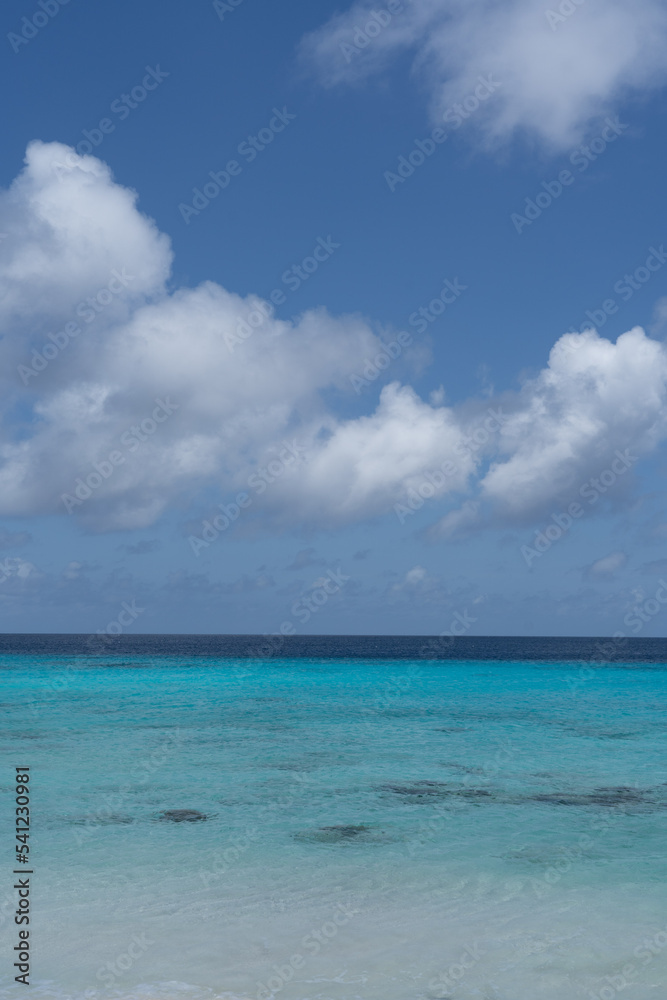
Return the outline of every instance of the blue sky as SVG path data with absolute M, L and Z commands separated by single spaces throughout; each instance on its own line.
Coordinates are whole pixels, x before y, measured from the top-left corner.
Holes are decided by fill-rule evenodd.
M 663 2 L 506 3 L 424 0 L 380 5 L 270 4 L 264 0 L 179 5 L 10 0 L 2 9 L 4 124 L 0 161 L 0 293 L 2 412 L 0 455 L 0 628 L 7 631 L 102 631 L 130 606 L 120 626 L 142 632 L 398 633 L 664 635 L 667 621 L 665 491 L 667 267 L 664 185 L 666 8 Z

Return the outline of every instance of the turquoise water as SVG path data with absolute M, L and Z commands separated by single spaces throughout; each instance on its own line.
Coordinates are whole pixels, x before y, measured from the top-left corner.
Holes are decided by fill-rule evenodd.
M 439 1000 L 543 1000 L 618 996 L 641 1000 L 667 995 L 667 916 L 665 874 L 667 669 L 659 664 L 604 667 L 583 678 L 573 664 L 335 660 L 246 660 L 3 656 L 0 662 L 3 766 L 0 801 L 5 887 L 0 893 L 1 985 L 20 996 L 8 957 L 17 941 L 13 917 L 13 783 L 15 766 L 30 766 L 32 807 L 32 995 L 41 998 L 247 998 L 293 1000 Z M 196 809 L 206 820 L 174 822 L 164 812 Z

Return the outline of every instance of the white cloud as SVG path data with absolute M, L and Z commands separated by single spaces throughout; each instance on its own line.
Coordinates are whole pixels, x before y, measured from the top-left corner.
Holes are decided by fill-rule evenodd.
M 22 329 L 28 319 L 34 328 L 40 321 L 55 330 L 61 321 L 76 320 L 76 306 L 108 285 L 114 269 L 125 269 L 130 278 L 122 301 L 117 297 L 110 318 L 126 316 L 131 305 L 147 297 L 162 294 L 171 264 L 169 238 L 159 233 L 153 222 L 136 211 L 137 194 L 112 182 L 109 167 L 92 156 L 78 157 L 68 147 L 58 143 L 31 142 L 26 152 L 26 167 L 8 190 L 0 194 L 0 216 L 7 238 L 0 243 L 0 321 L 5 338 Z M 69 155 L 74 166 L 64 166 Z
M 0 583 L 4 584 L 8 580 L 13 578 L 17 581 L 24 581 L 31 577 L 38 575 L 35 566 L 31 563 L 18 557 L 10 557 L 0 561 Z
M 402 579 L 390 585 L 387 593 L 393 596 L 406 595 L 413 597 L 418 593 L 421 597 L 426 593 L 435 589 L 440 589 L 442 585 L 440 580 L 430 576 L 425 568 L 419 565 L 416 565 L 405 573 Z
M 78 480 L 89 483 L 90 497 L 69 508 L 94 530 L 144 528 L 170 507 L 186 508 L 206 488 L 213 488 L 222 501 L 247 488 L 250 476 L 271 461 L 278 472 L 261 495 L 253 494 L 252 517 L 282 525 L 326 528 L 392 512 L 395 503 L 429 494 L 422 506 L 438 517 L 444 497 L 464 506 L 445 515 L 437 530 L 445 537 L 493 520 L 519 522 L 538 517 L 587 478 L 603 470 L 618 448 L 646 454 L 665 436 L 667 352 L 637 328 L 612 343 L 592 332 L 564 335 L 552 350 L 548 366 L 517 393 L 500 400 L 507 418 L 490 434 L 482 428 L 490 400 L 471 400 L 461 407 L 444 406 L 441 393 L 425 403 L 408 385 L 386 384 L 374 412 L 345 420 L 335 414 L 335 399 L 344 392 L 354 399 L 350 380 L 379 349 L 379 337 L 361 316 L 332 317 L 323 309 L 309 311 L 291 322 L 268 318 L 245 342 L 233 344 L 239 321 L 261 304 L 255 296 L 243 298 L 211 282 L 167 294 L 164 284 L 170 254 L 167 241 L 136 208 L 135 196 L 116 185 L 105 167 L 90 158 L 59 181 L 51 163 L 65 158 L 68 149 L 57 144 L 30 146 L 26 171 L 0 200 L 0 228 L 12 228 L 13 238 L 0 245 L 0 282 L 11 283 L 11 305 L 0 317 L 3 392 L 0 398 L 0 517 L 65 512 L 62 495 L 74 496 Z M 123 260 L 131 260 L 139 285 L 117 293 L 117 305 L 89 335 L 84 331 L 23 385 L 15 366 L 29 362 L 37 309 L 46 317 L 53 296 L 55 323 Z M 290 463 L 290 447 L 302 460 Z M 85 219 L 75 206 L 86 204 Z M 78 251 L 84 233 L 86 253 Z
M 667 12 L 663 0 L 582 0 L 562 22 L 546 14 L 551 9 L 558 13 L 559 5 L 537 0 L 411 0 L 366 44 L 356 30 L 368 24 L 375 6 L 363 0 L 302 39 L 302 55 L 326 86 L 357 82 L 385 69 L 393 57 L 407 49 L 415 52 L 414 70 L 428 89 L 434 122 L 450 106 L 473 93 L 479 77 L 491 74 L 502 86 L 476 113 L 470 124 L 481 128 L 488 143 L 525 131 L 555 149 L 567 148 L 581 138 L 590 120 L 605 113 L 626 96 L 662 85 L 667 75 L 663 52 L 667 41 Z
M 564 334 L 552 349 L 548 365 L 536 378 L 527 380 L 517 398 L 507 400 L 513 411 L 508 413 L 499 432 L 497 456 L 479 482 L 479 496 L 488 506 L 465 504 L 460 511 L 448 514 L 439 523 L 435 534 L 450 535 L 493 520 L 509 524 L 539 523 L 540 518 L 565 510 L 571 502 L 589 503 L 595 492 L 599 509 L 603 507 L 607 489 L 629 487 L 634 466 L 641 456 L 652 452 L 667 434 L 667 351 L 664 345 L 647 337 L 640 327 L 621 335 L 615 344 L 590 331 L 580 334 Z
M 628 559 L 626 553 L 620 551 L 616 551 L 596 561 L 586 569 L 585 575 L 589 578 L 598 579 L 612 578 L 615 574 L 626 566 Z
M 3 337 L 4 423 L 0 447 L 0 511 L 3 515 L 64 511 L 62 494 L 75 498 L 68 507 L 95 528 L 136 528 L 150 525 L 170 503 L 191 500 L 204 485 L 216 485 L 221 492 L 243 487 L 255 468 L 277 458 L 285 442 L 297 439 L 317 473 L 295 497 L 287 474 L 269 499 L 275 509 L 298 507 L 308 517 L 341 521 L 388 507 L 387 489 L 401 489 L 401 483 L 458 436 L 450 416 L 421 403 L 410 390 L 387 390 L 377 416 L 341 424 L 326 408 L 320 395 L 325 389 L 351 393 L 351 379 L 380 348 L 380 339 L 360 316 L 331 317 L 324 309 L 309 311 L 292 323 L 269 318 L 243 343 L 236 335 L 239 322 L 262 303 L 255 295 L 244 299 L 210 282 L 169 295 L 163 288 L 170 256 L 168 242 L 136 208 L 134 195 L 114 183 L 107 168 L 91 157 L 59 177 L 58 164 L 67 161 L 67 147 L 36 143 L 29 146 L 26 169 L 0 201 L 0 217 L 13 234 L 3 247 L 0 278 L 11 291 L 11 303 L 0 318 Z M 37 374 L 29 371 L 35 311 L 46 314 L 53 300 L 53 323 L 72 317 L 71 309 L 107 277 L 111 268 L 126 264 L 138 283 L 116 295 L 118 305 L 90 335 L 84 329 Z M 83 504 L 76 504 L 78 480 L 99 481 Z M 171 414 L 157 425 L 151 418 L 158 399 L 166 399 Z M 7 416 L 30 403 L 32 416 L 25 423 Z M 107 477 L 104 473 L 114 450 L 122 457 Z M 153 422 L 147 434 L 131 430 Z M 403 421 L 412 421 L 413 441 Z
M 663 345 L 646 337 L 642 329 L 636 328 L 620 336 L 615 345 L 592 332 L 563 335 L 551 351 L 548 367 L 523 387 L 517 411 L 505 421 L 500 432 L 500 450 L 510 457 L 494 462 L 481 482 L 482 494 L 509 512 L 524 513 L 544 507 L 544 503 L 575 494 L 591 475 L 602 473 L 614 458 L 614 451 L 628 449 L 639 454 L 651 451 L 667 432 L 667 353 Z
M 425 569 L 420 566 L 416 566 L 407 572 L 405 578 L 405 583 L 408 585 L 412 585 L 420 583 L 425 579 L 427 574 Z
M 461 448 L 465 423 L 450 408 L 430 406 L 421 400 L 411 388 L 392 383 L 383 388 L 378 407 L 372 415 L 336 424 L 327 440 L 321 443 L 311 442 L 308 459 L 299 478 L 297 495 L 292 498 L 293 515 L 310 519 L 316 510 L 321 524 L 332 525 L 384 512 L 424 481 L 425 473 L 449 461 L 456 470 L 436 493 L 440 495 L 465 490 L 476 465 L 474 454 Z
M 450 511 L 440 520 L 431 532 L 432 536 L 445 539 L 464 536 L 469 531 L 480 525 L 481 521 L 479 501 L 466 500 L 459 509 Z

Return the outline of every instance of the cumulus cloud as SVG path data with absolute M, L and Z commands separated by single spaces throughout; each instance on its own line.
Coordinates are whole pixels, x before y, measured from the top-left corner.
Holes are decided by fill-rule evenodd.
M 362 0 L 302 39 L 301 55 L 325 86 L 355 83 L 385 69 L 400 52 L 414 52 L 413 70 L 428 90 L 434 123 L 455 103 L 474 93 L 479 77 L 491 75 L 501 86 L 475 113 L 472 122 L 492 144 L 521 132 L 537 137 L 554 150 L 565 148 L 580 139 L 593 118 L 605 114 L 616 102 L 633 93 L 641 93 L 664 84 L 667 70 L 663 55 L 667 34 L 667 11 L 662 0 L 588 0 L 584 3 L 552 6 L 536 0 L 409 0 L 378 29 L 373 26 L 366 32 L 378 6 Z M 563 5 L 571 12 L 565 16 L 558 12 Z
M 68 161 L 68 147 L 39 143 L 29 146 L 25 170 L 0 201 L 0 226 L 13 234 L 0 245 L 0 284 L 10 296 L 0 319 L 1 394 L 0 399 L 0 517 L 69 512 L 95 531 L 148 528 L 168 507 L 186 509 L 206 491 L 223 499 L 245 492 L 251 502 L 250 519 L 276 525 L 330 528 L 389 513 L 396 503 L 423 506 L 427 496 L 436 519 L 442 500 L 451 508 L 436 530 L 447 538 L 498 518 L 517 522 L 535 518 L 592 475 L 602 472 L 621 448 L 641 456 L 664 438 L 667 356 L 664 346 L 635 328 L 612 343 L 592 332 L 564 335 L 553 348 L 547 368 L 492 410 L 486 398 L 446 407 L 442 393 L 424 402 L 411 387 L 392 381 L 383 388 L 375 408 L 350 420 L 339 417 L 337 401 L 345 394 L 355 399 L 351 380 L 382 347 L 378 332 L 360 315 L 333 317 L 324 309 L 311 310 L 291 321 L 275 319 L 268 304 L 253 295 L 243 298 L 212 282 L 171 292 L 166 285 L 171 254 L 168 241 L 137 208 L 136 195 L 116 184 L 104 164 L 85 156 L 60 177 L 57 164 Z M 138 283 L 114 287 L 109 305 L 75 336 L 61 338 L 62 326 L 113 272 L 125 267 Z M 35 361 L 35 329 L 40 331 L 39 364 Z M 245 323 L 252 314 L 262 320 L 253 327 Z
M 391 383 L 382 389 L 378 407 L 373 414 L 337 424 L 326 440 L 313 447 L 300 475 L 298 494 L 293 498 L 294 514 L 306 517 L 315 505 L 321 523 L 330 525 L 385 511 L 423 484 L 426 472 L 449 461 L 452 471 L 448 477 L 442 476 L 442 484 L 434 488 L 434 495 L 440 496 L 465 490 L 478 461 L 474 452 L 462 449 L 465 423 L 451 408 L 433 407 L 422 401 L 410 387 Z
M 613 463 L 616 450 L 628 451 L 629 468 L 637 460 L 635 455 L 650 452 L 667 432 L 666 388 L 667 384 L 667 352 L 663 344 L 648 338 L 640 327 L 621 335 L 615 344 L 598 336 L 594 331 L 563 335 L 551 351 L 548 367 L 524 385 L 518 410 L 509 416 L 500 430 L 500 450 L 510 457 L 494 462 L 482 481 L 482 494 L 500 503 L 508 511 L 526 511 L 543 506 L 546 500 L 564 498 L 579 490 L 593 473 L 601 474 Z
M 448 514 L 435 530 L 447 535 L 483 522 L 489 513 L 483 502 L 489 502 L 495 520 L 508 524 L 528 524 L 565 509 L 573 502 L 604 507 L 608 491 L 627 489 L 632 481 L 632 470 L 641 456 L 650 453 L 667 435 L 667 351 L 664 345 L 647 337 L 640 327 L 621 335 L 615 344 L 590 331 L 579 334 L 564 334 L 552 349 L 547 367 L 535 378 L 527 380 L 504 419 L 498 435 L 498 454 L 479 481 L 479 506 L 467 502 L 459 511 Z
M 123 297 L 116 297 L 106 316 L 109 321 L 128 315 L 133 304 L 163 292 L 172 261 L 168 238 L 159 232 L 154 223 L 136 210 L 137 193 L 113 183 L 108 166 L 92 156 L 78 157 L 64 144 L 34 142 L 28 146 L 25 168 L 7 191 L 0 192 L 0 216 L 6 237 L 0 244 L 0 320 L 4 342 L 24 333 L 26 321 L 41 332 L 40 324 L 51 329 L 68 320 L 77 320 L 76 307 L 108 286 L 115 270 L 125 269 L 128 278 Z
M 324 390 L 351 393 L 351 379 L 382 346 L 377 333 L 359 316 L 332 317 L 323 309 L 309 311 L 291 322 L 274 319 L 268 305 L 255 296 L 243 298 L 211 282 L 169 293 L 165 286 L 171 254 L 168 241 L 136 207 L 136 195 L 114 183 L 108 168 L 90 156 L 77 159 L 61 144 L 32 143 L 28 149 L 25 169 L 0 200 L 0 219 L 11 236 L 1 246 L 0 285 L 8 294 L 0 321 L 3 382 L 3 424 L 0 442 L 0 514 L 67 512 L 80 517 L 93 529 L 130 529 L 150 526 L 170 503 L 187 503 L 207 484 L 221 491 L 245 487 L 251 474 L 270 463 L 284 462 L 286 474 L 270 493 L 269 506 L 279 513 L 338 523 L 387 509 L 388 493 L 397 492 L 430 461 L 452 450 L 461 432 L 450 410 L 435 410 L 398 385 L 386 388 L 375 416 L 341 423 L 323 403 Z M 99 290 L 114 272 L 132 276 L 129 284 L 117 283 L 100 299 Z M 103 307 L 87 332 L 85 316 L 90 296 Z M 252 314 L 264 318 L 249 338 L 238 335 Z M 307 468 L 297 491 L 288 461 Z M 67 334 L 67 321 L 78 325 L 78 332 Z M 35 348 L 35 329 L 43 340 Z M 466 479 L 462 468 L 455 485 Z

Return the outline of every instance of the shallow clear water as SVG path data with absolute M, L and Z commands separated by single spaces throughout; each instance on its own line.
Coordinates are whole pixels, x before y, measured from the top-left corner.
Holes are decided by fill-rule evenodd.
M 665 874 L 667 668 L 657 664 L 601 667 L 576 686 L 574 664 L 333 660 L 221 660 L 181 657 L 79 658 L 4 655 L 0 661 L 3 766 L 0 795 L 5 888 L 0 893 L 1 985 L 16 992 L 9 956 L 16 941 L 12 882 L 14 767 L 31 766 L 33 997 L 242 998 L 404 1000 L 447 997 L 522 1000 L 602 997 L 663 998 L 667 990 L 667 918 Z M 176 809 L 198 810 L 206 820 L 174 822 L 162 815 Z

